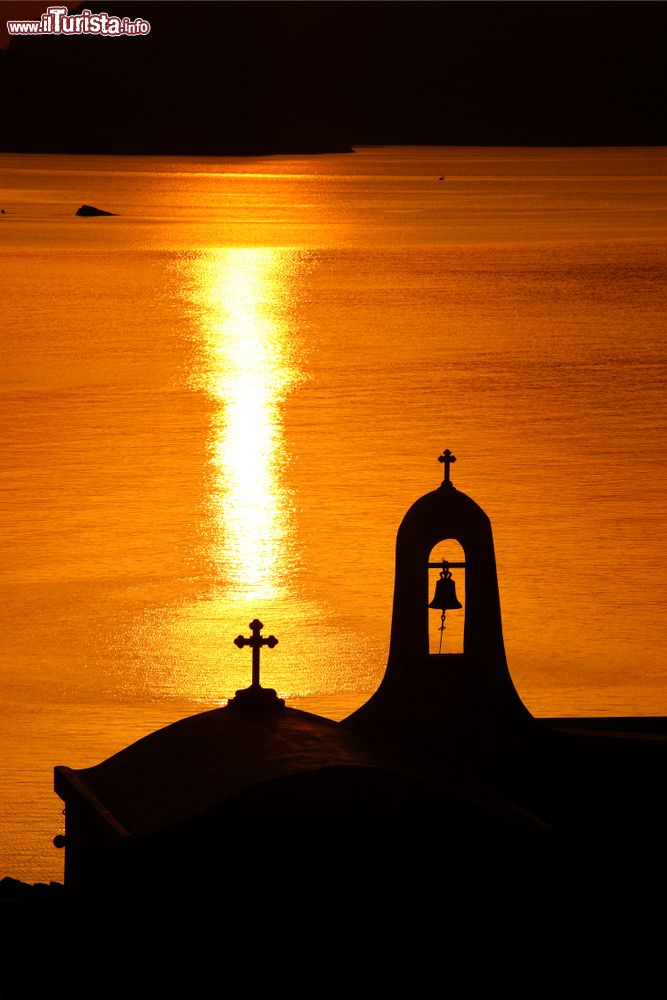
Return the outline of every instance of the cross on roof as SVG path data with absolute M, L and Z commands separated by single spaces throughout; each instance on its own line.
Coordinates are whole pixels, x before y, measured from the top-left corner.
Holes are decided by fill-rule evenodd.
M 262 637 L 260 633 L 264 626 L 257 618 L 248 624 L 253 636 L 249 638 L 239 635 L 233 641 L 240 649 L 249 645 L 252 649 L 252 687 L 260 687 L 260 648 L 265 645 L 272 649 L 279 643 L 275 636 Z
M 444 484 L 450 486 L 452 485 L 450 478 L 450 465 L 455 462 L 456 458 L 448 448 L 438 458 L 439 462 L 444 464 Z

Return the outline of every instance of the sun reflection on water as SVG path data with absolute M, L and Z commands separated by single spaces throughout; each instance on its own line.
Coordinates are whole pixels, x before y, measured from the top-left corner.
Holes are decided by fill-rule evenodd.
M 295 360 L 284 308 L 289 295 L 289 253 L 276 248 L 238 248 L 221 250 L 204 268 L 202 293 L 204 341 L 208 364 L 204 386 L 220 403 L 212 424 L 211 460 L 214 471 L 211 505 L 214 527 L 211 553 L 228 597 L 250 602 L 285 598 L 289 589 L 290 561 L 295 555 L 295 535 L 291 498 L 283 473 L 288 460 L 282 413 L 285 397 L 302 379 Z
M 251 660 L 246 650 L 239 650 L 232 641 L 256 616 L 265 623 L 265 634 L 275 633 L 280 644 L 261 658 L 261 683 L 288 700 L 329 695 L 328 710 L 340 717 L 358 706 L 377 684 L 376 660 L 359 657 L 360 640 L 355 618 L 332 614 L 329 597 L 303 586 L 311 550 L 296 511 L 296 492 L 312 485 L 299 479 L 290 460 L 290 441 L 285 427 L 287 398 L 311 377 L 297 308 L 302 288 L 303 253 L 288 248 L 214 248 L 180 261 L 181 289 L 193 347 L 188 386 L 204 394 L 205 451 L 197 455 L 207 466 L 196 529 L 193 587 L 182 600 L 150 614 L 133 627 L 132 641 L 146 669 L 150 691 L 203 706 L 220 705 L 251 681 Z

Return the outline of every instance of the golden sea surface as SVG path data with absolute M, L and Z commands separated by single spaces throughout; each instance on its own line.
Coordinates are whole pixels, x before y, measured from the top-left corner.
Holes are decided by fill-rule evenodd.
M 508 663 L 521 697 L 535 715 L 667 714 L 665 666 L 665 333 L 667 314 L 667 152 L 663 149 L 553 149 L 370 148 L 339 156 L 217 160 L 1 155 L 0 271 L 3 338 L 1 452 L 2 643 L 0 873 L 33 881 L 62 879 L 62 855 L 50 843 L 64 825 L 52 784 L 53 765 L 88 766 L 170 720 L 218 705 L 250 681 L 250 654 L 231 643 L 258 616 L 280 644 L 262 653 L 262 680 L 292 704 L 340 719 L 364 701 L 381 680 L 388 648 L 396 528 L 410 504 L 442 479 L 436 458 L 446 446 L 458 456 L 451 476 L 493 519 Z M 463 613 L 450 612 L 444 648 L 459 648 Z M 109 218 L 74 217 L 83 202 L 117 213 Z

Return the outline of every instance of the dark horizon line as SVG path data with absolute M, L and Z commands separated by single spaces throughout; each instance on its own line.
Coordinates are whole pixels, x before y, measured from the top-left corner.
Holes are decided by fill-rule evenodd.
M 314 149 L 294 147 L 240 150 L 236 149 L 231 150 L 187 152 L 105 149 L 18 148 L 0 149 L 1 155 L 35 155 L 157 157 L 201 158 L 211 159 L 222 158 L 260 158 L 272 156 L 304 156 L 349 155 L 359 149 L 382 148 L 431 148 L 454 149 L 667 149 L 667 142 L 543 142 L 411 142 L 385 141 L 381 142 L 353 142 L 347 147 Z

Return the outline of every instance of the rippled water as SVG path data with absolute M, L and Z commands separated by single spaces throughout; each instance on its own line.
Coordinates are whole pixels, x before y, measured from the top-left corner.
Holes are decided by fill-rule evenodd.
M 61 804 L 51 790 L 53 764 L 93 764 L 150 729 L 222 701 L 249 681 L 250 657 L 230 641 L 257 615 L 280 641 L 262 655 L 262 679 L 293 703 L 339 718 L 364 701 L 382 677 L 389 636 L 395 530 L 409 504 L 440 481 L 437 455 L 447 446 L 456 452 L 453 481 L 487 510 L 494 526 L 508 660 L 520 693 L 534 714 L 665 714 L 665 474 L 666 154 L 664 150 L 367 149 L 350 156 L 223 161 L 4 155 L 0 226 L 3 336 L 2 433 L 2 747 L 4 766 L 1 872 L 33 880 L 60 877 L 62 859 L 49 842 L 62 827 Z M 80 219 L 72 213 L 84 201 L 119 213 L 117 218 Z M 461 630 L 452 614 L 446 641 L 455 649 Z

